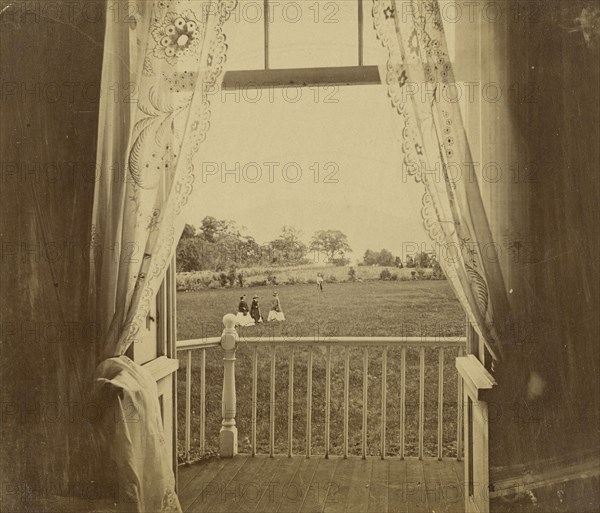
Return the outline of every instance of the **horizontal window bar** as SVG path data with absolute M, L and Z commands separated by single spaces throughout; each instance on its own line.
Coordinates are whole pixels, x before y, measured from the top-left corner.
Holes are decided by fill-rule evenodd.
M 292 86 L 301 87 L 325 85 L 381 85 L 381 81 L 378 66 L 373 65 L 367 66 L 353 66 L 329 67 L 277 69 L 257 70 L 232 70 L 225 73 L 222 85 L 224 90 L 231 90 L 253 88 L 279 88 Z

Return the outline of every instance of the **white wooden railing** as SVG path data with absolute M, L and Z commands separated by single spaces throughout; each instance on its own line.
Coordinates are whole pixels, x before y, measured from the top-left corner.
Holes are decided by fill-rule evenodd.
M 418 459 L 424 458 L 425 401 L 425 351 L 437 350 L 438 354 L 437 447 L 437 459 L 441 460 L 443 451 L 444 359 L 446 349 L 455 350 L 458 357 L 462 355 L 466 344 L 466 338 L 460 337 L 339 337 L 322 339 L 317 337 L 297 337 L 290 341 L 287 337 L 255 337 L 244 342 L 252 348 L 252 378 L 251 431 L 250 436 L 252 455 L 257 454 L 257 401 L 258 379 L 258 347 L 265 346 L 270 349 L 269 448 L 271 457 L 275 454 L 276 376 L 276 347 L 285 347 L 288 353 L 288 408 L 287 417 L 288 439 L 288 457 L 293 456 L 294 426 L 294 356 L 299 349 L 307 352 L 307 377 L 305 455 L 311 458 L 312 446 L 311 435 L 313 387 L 313 354 L 316 347 L 323 347 L 325 351 L 325 385 L 324 457 L 328 458 L 330 454 L 331 376 L 331 358 L 332 348 L 344 348 L 343 429 L 343 457 L 347 458 L 349 453 L 349 434 L 350 348 L 362 348 L 362 458 L 367 457 L 369 350 L 375 348 L 382 349 L 381 370 L 381 410 L 380 449 L 381 459 L 386 457 L 387 394 L 388 348 L 400 348 L 400 442 L 399 457 L 405 458 L 406 414 L 406 359 L 407 349 L 418 349 L 419 356 Z M 221 337 L 177 341 L 178 357 L 185 362 L 185 422 L 184 441 L 185 460 L 189 461 L 191 445 L 192 389 L 192 352 L 199 352 L 200 406 L 199 450 L 201 455 L 206 453 L 206 351 L 222 351 L 224 363 L 222 398 L 222 424 L 219 440 L 220 457 L 233 457 L 237 452 L 235 361 L 235 354 L 238 335 L 235 326 L 236 318 L 234 314 L 227 314 L 223 319 L 225 328 Z M 457 380 L 456 459 L 462 460 L 463 399 L 462 382 L 459 376 Z

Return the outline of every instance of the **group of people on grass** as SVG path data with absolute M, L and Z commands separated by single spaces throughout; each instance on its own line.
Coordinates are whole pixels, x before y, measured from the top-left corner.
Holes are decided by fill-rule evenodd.
M 259 299 L 259 295 L 254 295 L 250 308 L 246 301 L 246 296 L 242 295 L 238 304 L 237 325 L 244 327 L 249 326 L 253 326 L 264 321 L 260 311 Z M 285 317 L 282 310 L 278 292 L 274 291 L 270 309 L 266 322 L 277 321 L 285 321 Z M 318 272 L 316 282 L 318 291 L 323 293 L 323 287 L 324 279 L 322 274 Z
M 238 307 L 237 320 L 237 324 L 243 327 L 250 326 L 263 322 L 263 319 L 260 310 L 259 299 L 259 295 L 254 295 L 250 308 L 248 306 L 245 295 L 241 295 Z M 271 302 L 271 307 L 267 318 L 267 322 L 276 321 L 285 321 L 285 317 L 281 307 L 280 299 L 277 292 L 273 292 L 273 298 Z

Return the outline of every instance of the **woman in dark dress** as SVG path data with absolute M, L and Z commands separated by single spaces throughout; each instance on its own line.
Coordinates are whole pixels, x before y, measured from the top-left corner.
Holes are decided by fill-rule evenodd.
M 255 323 L 259 323 L 262 322 L 262 318 L 260 313 L 260 309 L 258 300 L 259 296 L 256 294 L 253 298 L 250 309 L 250 316 L 254 319 Z
M 247 303 L 245 299 L 245 295 L 240 297 L 240 301 L 238 307 L 237 319 L 237 323 L 242 326 L 250 326 L 255 324 L 251 316 L 248 314 L 249 310 Z

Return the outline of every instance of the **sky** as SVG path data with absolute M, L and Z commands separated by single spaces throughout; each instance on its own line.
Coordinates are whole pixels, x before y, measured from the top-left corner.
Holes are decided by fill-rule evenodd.
M 431 244 L 423 228 L 420 212 L 423 186 L 402 173 L 400 119 L 387 97 L 386 85 L 224 91 L 216 90 L 211 97 L 211 128 L 195 159 L 196 185 L 185 215 L 187 222 L 198 226 L 205 215 L 231 220 L 242 226 L 261 244 L 278 237 L 283 225 L 292 225 L 303 231 L 306 243 L 316 230 L 337 229 L 345 233 L 352 250 L 351 259 L 361 259 L 366 249 L 388 249 L 397 255 L 405 254 L 409 243 L 431 250 Z M 271 67 L 295 67 L 357 64 L 356 2 L 337 2 L 337 11 L 331 7 L 332 2 L 322 2 L 317 9 L 314 2 L 294 2 L 302 8 L 284 11 L 286 2 L 282 1 L 271 13 Z M 263 66 L 262 41 L 262 20 L 252 23 L 257 11 L 248 8 L 231 19 L 225 27 L 229 44 L 227 69 L 259 69 Z M 386 52 L 376 39 L 370 16 L 371 2 L 365 2 L 365 64 L 385 63 Z

